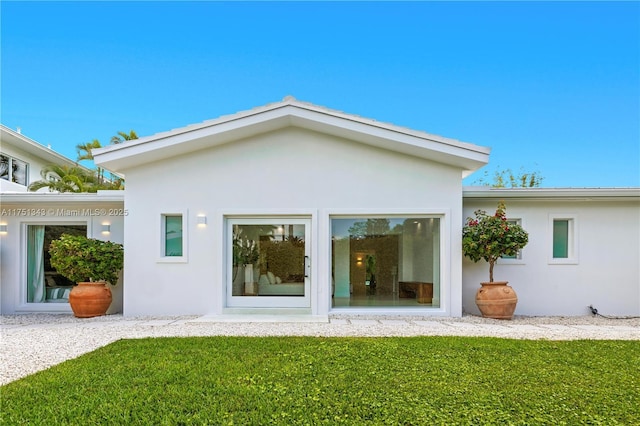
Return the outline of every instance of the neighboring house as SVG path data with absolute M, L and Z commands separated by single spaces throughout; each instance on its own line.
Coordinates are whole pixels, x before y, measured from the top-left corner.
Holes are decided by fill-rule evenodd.
M 478 313 L 473 300 L 480 281 L 488 280 L 488 265 L 462 259 L 461 236 L 464 220 L 479 208 L 492 212 L 500 200 L 506 201 L 509 220 L 520 222 L 530 235 L 529 245 L 514 259 L 501 259 L 495 269 L 496 279 L 509 280 L 520 296 L 516 315 L 585 315 L 589 304 L 610 315 L 640 315 L 640 189 L 499 189 L 461 187 L 463 178 L 488 163 L 490 149 L 339 112 L 287 98 L 276 103 L 94 151 L 96 165 L 126 176 L 127 191 L 92 194 L 2 194 L 2 204 L 18 209 L 34 206 L 82 212 L 85 205 L 118 214 L 35 218 L 2 215 L 0 239 L 2 313 L 69 310 L 67 303 L 30 302 L 30 269 L 38 256 L 29 254 L 31 225 L 86 226 L 86 234 L 125 243 L 124 278 L 119 301 L 111 311 L 122 310 L 125 316 L 150 315 L 210 315 L 297 314 L 324 320 L 329 314 L 460 316 L 463 312 Z M 108 223 L 111 233 L 104 236 L 101 231 Z
M 46 165 L 76 166 L 75 162 L 5 126 L 0 126 L 0 153 L 2 162 L 0 173 L 0 313 L 7 314 L 21 312 L 71 312 L 68 302 L 68 295 L 72 284 L 55 272 L 49 263 L 48 248 L 50 241 L 64 233 L 81 234 L 100 239 L 122 242 L 123 228 L 123 203 L 124 195 L 122 191 L 100 191 L 96 194 L 51 193 L 44 189 L 37 192 L 27 192 L 28 185 L 42 178 L 40 172 Z M 122 311 L 122 287 L 114 288 L 114 300 L 110 312 Z
M 75 162 L 27 137 L 21 134 L 20 130 L 16 131 L 0 124 L 0 192 L 26 192 L 29 184 L 42 179 L 40 172 L 42 168 L 50 164 L 55 164 L 67 166 L 77 166 Z

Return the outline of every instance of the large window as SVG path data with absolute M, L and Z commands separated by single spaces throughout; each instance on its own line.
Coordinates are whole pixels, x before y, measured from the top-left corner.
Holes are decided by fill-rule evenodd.
M 333 307 L 368 307 L 375 306 L 440 307 L 440 219 L 431 217 L 371 217 L 353 218 L 335 218 L 331 219 L 332 235 L 332 293 Z
M 58 239 L 64 234 L 75 235 L 87 235 L 87 225 L 27 225 L 27 237 L 26 246 L 27 250 L 26 295 L 27 303 L 68 303 L 69 294 L 74 283 L 61 275 L 50 265 L 49 247 L 52 241 Z
M 22 185 L 27 186 L 28 184 L 28 163 L 4 154 L 0 154 L 0 179 L 2 179 Z

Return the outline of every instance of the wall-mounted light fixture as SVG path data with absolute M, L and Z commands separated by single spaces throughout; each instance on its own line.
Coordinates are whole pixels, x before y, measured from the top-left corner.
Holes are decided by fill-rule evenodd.
M 6 234 L 8 231 L 8 225 L 6 224 L 0 224 L 0 234 Z
M 104 234 L 109 234 L 110 232 L 110 224 L 102 224 L 101 227 L 101 233 Z
M 198 226 L 205 226 L 207 223 L 207 217 L 204 215 L 198 215 L 196 219 L 196 222 Z

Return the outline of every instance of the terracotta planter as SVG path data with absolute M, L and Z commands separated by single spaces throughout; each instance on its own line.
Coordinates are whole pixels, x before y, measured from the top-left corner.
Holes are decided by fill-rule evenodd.
M 493 282 L 482 282 L 481 287 L 476 294 L 476 303 L 481 312 L 483 317 L 498 319 L 512 319 L 518 300 L 515 292 L 512 287 L 508 285 L 508 282 L 502 281 L 495 281 Z
M 103 282 L 81 282 L 71 290 L 68 299 L 75 317 L 82 318 L 87 318 L 105 315 L 112 301 L 112 296 L 110 288 Z

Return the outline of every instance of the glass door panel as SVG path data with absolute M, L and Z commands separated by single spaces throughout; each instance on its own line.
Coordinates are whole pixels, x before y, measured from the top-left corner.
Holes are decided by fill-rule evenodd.
M 26 263 L 27 268 L 26 275 L 26 303 L 68 303 L 69 295 L 75 283 L 60 275 L 51 265 L 50 260 L 49 247 L 52 241 L 58 239 L 64 234 L 87 236 L 87 225 L 61 224 L 53 224 L 51 225 L 27 225 L 26 250 L 27 248 Z
M 309 242 L 310 220 L 294 218 L 260 218 L 250 219 L 228 219 L 227 240 L 227 305 L 231 307 L 310 307 L 310 246 Z

